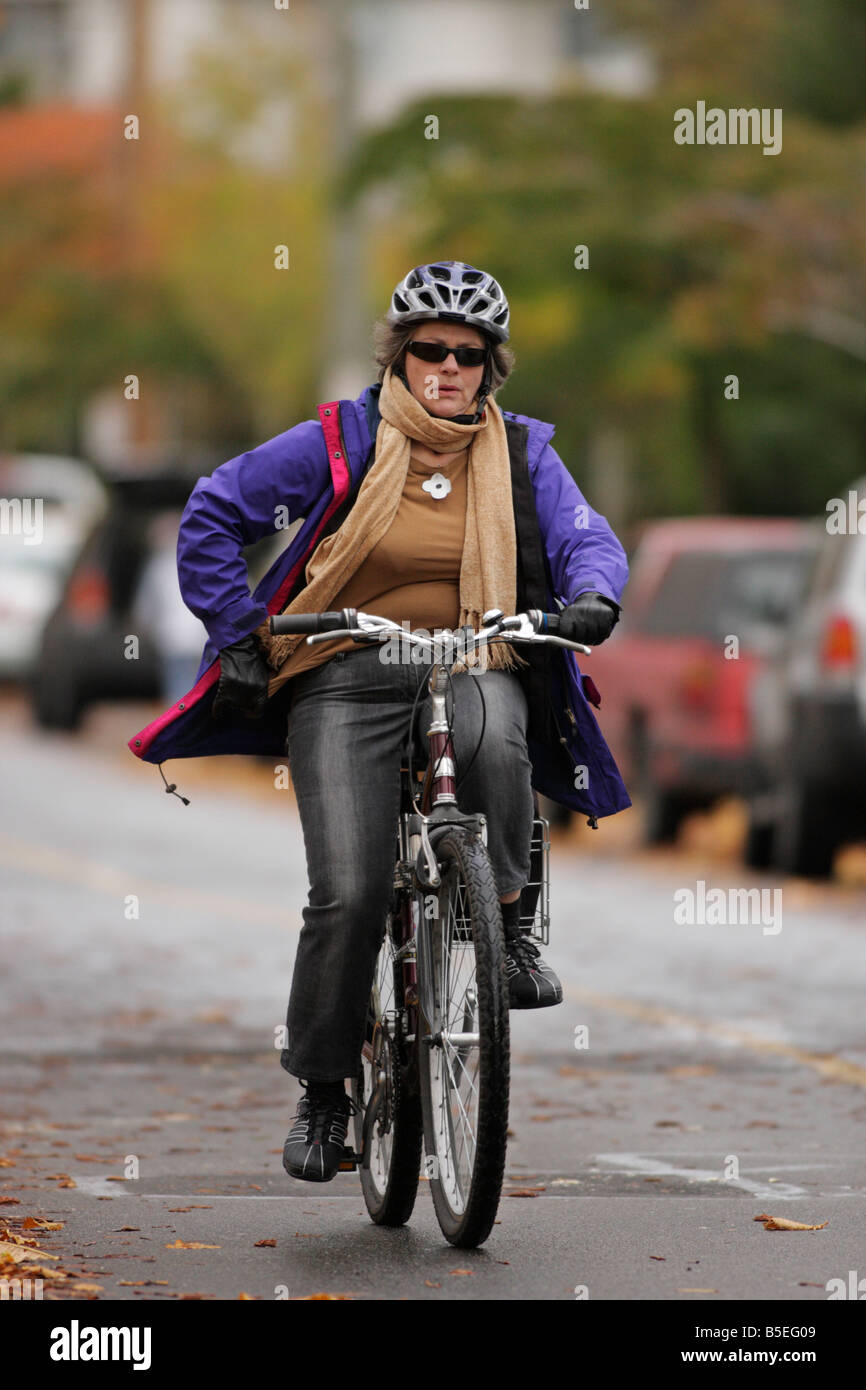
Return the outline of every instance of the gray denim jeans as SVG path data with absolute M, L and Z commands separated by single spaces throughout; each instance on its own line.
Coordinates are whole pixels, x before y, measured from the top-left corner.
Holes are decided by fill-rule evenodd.
M 369 994 L 393 883 L 395 837 L 400 795 L 399 760 L 406 744 L 410 711 L 419 686 L 425 683 L 428 663 L 383 663 L 381 647 L 342 652 L 293 678 L 288 720 L 287 754 L 304 835 L 309 884 L 287 1012 L 287 1044 L 279 1056 L 282 1068 L 303 1079 L 338 1080 L 357 1075 Z M 489 853 L 500 897 L 522 888 L 529 880 L 533 800 L 530 762 L 526 747 L 527 703 L 520 681 L 512 672 L 487 670 L 477 675 L 455 674 L 445 702 L 452 713 L 460 810 L 486 813 Z M 432 719 L 430 692 L 423 690 L 413 733 L 418 757 L 426 762 L 426 731 Z M 478 742 L 482 720 L 481 688 L 487 706 L 484 736 L 467 778 L 459 780 Z

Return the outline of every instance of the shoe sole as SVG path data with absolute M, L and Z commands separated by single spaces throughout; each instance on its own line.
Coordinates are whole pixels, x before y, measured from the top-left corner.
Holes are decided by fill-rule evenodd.
M 542 1008 L 555 1006 L 563 1002 L 563 998 L 561 994 L 559 998 L 549 999 L 530 999 L 518 1001 L 509 997 L 509 1008 L 521 1010 Z
M 297 1179 L 321 1183 L 333 1180 L 339 1170 L 339 1164 L 345 1161 L 352 1151 L 344 1147 L 343 1152 L 333 1172 L 329 1174 L 315 1172 L 311 1170 L 305 1171 L 306 1164 L 300 1165 L 289 1162 L 283 1156 L 283 1167 L 288 1175 Z

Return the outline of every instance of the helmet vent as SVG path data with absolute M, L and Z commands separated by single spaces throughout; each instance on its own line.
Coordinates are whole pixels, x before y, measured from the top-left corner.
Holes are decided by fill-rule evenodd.
M 432 308 L 436 307 L 435 301 L 432 294 L 428 291 L 420 291 L 417 297 L 419 301 L 428 307 Z

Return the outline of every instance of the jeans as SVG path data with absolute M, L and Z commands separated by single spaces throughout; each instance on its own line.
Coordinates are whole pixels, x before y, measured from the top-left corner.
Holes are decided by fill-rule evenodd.
M 357 1075 L 371 985 L 392 893 L 397 820 L 400 801 L 400 759 L 407 742 L 410 711 L 419 685 L 426 685 L 428 662 L 384 663 L 378 646 L 343 652 L 293 678 L 288 720 L 287 754 L 303 830 L 309 882 L 288 1007 L 286 1046 L 280 1054 L 281 1067 L 297 1078 L 334 1081 Z M 529 880 L 533 805 L 531 766 L 526 746 L 527 704 L 521 683 L 514 672 L 487 670 L 476 676 L 464 671 L 452 677 L 454 696 L 447 690 L 446 709 L 453 717 L 453 741 L 458 771 L 457 803 L 463 812 L 483 812 L 487 817 L 488 850 L 500 897 L 521 889 Z M 412 737 L 421 767 L 427 759 L 426 731 L 432 719 L 431 696 L 423 688 Z M 481 689 L 486 703 L 486 728 L 467 778 L 460 777 L 478 743 L 482 720 Z

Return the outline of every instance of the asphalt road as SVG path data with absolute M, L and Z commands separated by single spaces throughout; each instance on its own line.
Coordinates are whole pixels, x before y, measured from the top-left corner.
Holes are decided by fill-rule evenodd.
M 513 1068 L 508 1178 L 494 1234 L 479 1251 L 455 1251 L 442 1239 L 424 1183 L 409 1227 L 389 1232 L 369 1223 L 355 1174 L 321 1187 L 288 1179 L 279 1155 L 299 1089 L 279 1066 L 274 1034 L 284 1014 L 306 885 L 302 840 L 290 793 L 275 789 L 268 767 L 239 759 L 167 765 L 192 804 L 164 795 L 158 772 L 129 755 L 123 740 L 144 722 L 139 710 L 111 711 L 76 737 L 34 732 L 22 704 L 8 697 L 0 707 L 2 916 L 2 1002 L 0 1228 L 37 1242 L 42 1267 L 67 1275 L 44 1283 L 49 1297 L 80 1299 L 303 1298 L 319 1293 L 356 1299 L 827 1300 L 827 1281 L 866 1271 L 864 1248 L 866 1044 L 863 1022 L 864 890 L 777 880 L 692 854 L 630 854 L 605 835 L 557 840 L 552 860 L 552 941 L 545 954 L 563 978 L 567 997 L 560 1008 L 511 1015 Z M 706 886 L 781 888 L 781 926 L 678 924 L 675 893 Z M 761 1213 L 827 1226 L 815 1231 L 765 1231 Z M 23 1224 L 30 1217 L 63 1225 L 54 1231 Z

